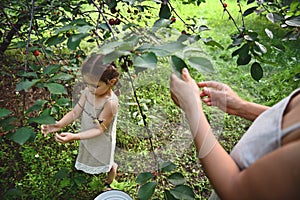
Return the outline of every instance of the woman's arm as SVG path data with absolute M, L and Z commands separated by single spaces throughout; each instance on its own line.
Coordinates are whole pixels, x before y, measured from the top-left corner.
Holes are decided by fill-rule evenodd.
M 219 82 L 213 81 L 208 81 L 204 82 L 199 82 L 198 85 L 200 88 L 204 88 L 200 94 L 204 103 L 209 106 L 216 106 L 220 109 L 227 113 L 239 116 L 249 120 L 253 121 L 263 112 L 269 108 L 269 107 L 262 105 L 246 101 L 240 98 L 230 87 L 225 84 Z
M 235 162 L 214 137 L 209 124 L 202 110 L 202 103 L 199 97 L 199 92 L 195 87 L 195 83 L 186 70 L 183 73 L 183 80 L 178 79 L 175 75 L 172 75 L 171 82 L 171 92 L 172 98 L 176 104 L 180 106 L 184 110 L 192 132 L 197 150 L 199 153 L 199 158 L 208 178 L 222 200 L 223 199 L 228 199 L 230 200 L 239 199 L 300 199 L 300 194 L 298 188 L 300 184 L 300 140 L 292 142 L 270 153 L 258 160 L 247 169 L 241 171 Z

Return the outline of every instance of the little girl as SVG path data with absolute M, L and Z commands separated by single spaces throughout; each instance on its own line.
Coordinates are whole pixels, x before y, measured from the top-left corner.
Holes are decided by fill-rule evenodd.
M 83 91 L 78 102 L 73 109 L 69 112 L 60 120 L 56 124 L 46 125 L 42 125 L 42 132 L 45 136 L 49 133 L 56 132 L 73 122 L 76 119 L 82 115 L 80 132 L 76 134 L 67 132 L 59 133 L 61 134 L 56 133 L 55 137 L 56 141 L 63 143 L 70 142 L 74 140 L 80 140 L 79 151 L 76 161 L 75 168 L 90 174 L 97 174 L 107 172 L 109 172 L 105 186 L 109 188 L 109 186 L 115 178 L 117 165 L 114 161 L 114 154 L 116 142 L 116 127 L 118 108 L 118 99 L 112 89 L 113 86 L 118 82 L 119 74 L 118 70 L 111 64 L 103 64 L 103 56 L 98 54 L 94 54 L 83 63 L 81 71 L 86 88 Z

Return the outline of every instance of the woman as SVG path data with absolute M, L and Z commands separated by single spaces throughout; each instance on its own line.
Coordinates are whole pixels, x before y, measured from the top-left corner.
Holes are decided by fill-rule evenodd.
M 198 153 L 199 159 L 203 166 L 206 174 L 219 197 L 222 199 L 228 199 L 232 200 L 237 199 L 300 199 L 300 192 L 299 192 L 300 180 L 300 89 L 296 90 L 290 95 L 271 108 L 246 101 L 237 96 L 228 86 L 217 82 L 204 82 L 196 84 L 195 80 L 191 78 L 187 69 L 183 69 L 182 74 L 182 80 L 177 77 L 173 74 L 171 78 L 171 96 L 174 102 L 183 109 L 187 117 Z M 255 121 L 234 148 L 230 155 L 229 155 L 215 138 L 213 133 L 202 108 L 202 102 L 210 106 L 216 106 L 230 114 L 236 115 Z M 218 198 L 214 193 L 212 198 Z M 201 92 L 198 87 L 203 88 Z

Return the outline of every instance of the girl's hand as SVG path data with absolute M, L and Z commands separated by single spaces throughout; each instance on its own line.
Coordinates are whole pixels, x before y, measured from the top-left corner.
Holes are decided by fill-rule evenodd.
M 55 139 L 56 141 L 61 143 L 64 144 L 68 142 L 75 141 L 73 140 L 78 140 L 80 139 L 78 134 L 68 133 L 70 132 L 63 132 L 65 133 L 58 134 L 58 132 L 55 136 Z
M 43 124 L 41 127 L 41 130 L 44 135 L 45 138 L 47 135 L 47 134 L 59 131 L 61 129 L 59 125 L 57 123 L 55 124 L 46 124 L 48 125 Z

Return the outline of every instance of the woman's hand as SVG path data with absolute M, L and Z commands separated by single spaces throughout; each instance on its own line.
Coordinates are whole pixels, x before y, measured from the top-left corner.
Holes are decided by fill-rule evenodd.
M 195 106 L 200 100 L 200 92 L 198 87 L 195 81 L 190 75 L 187 69 L 185 67 L 182 71 L 182 80 L 178 78 L 175 74 L 172 74 L 171 79 L 170 89 L 171 93 L 171 97 L 176 105 L 183 109 L 185 111 L 186 111 L 192 107 L 190 106 Z M 201 102 L 200 105 L 201 107 Z
M 68 133 L 70 132 L 63 132 L 65 133 L 57 134 L 55 135 L 55 139 L 56 141 L 61 143 L 64 144 L 68 142 L 75 141 L 73 140 L 78 140 L 80 139 L 78 134 Z
M 198 85 L 201 88 L 203 88 L 202 93 L 201 91 L 200 96 L 205 104 L 209 106 L 215 106 L 227 113 L 237 115 L 239 112 L 242 106 L 243 106 L 244 100 L 239 97 L 230 87 L 225 84 L 218 82 L 212 81 L 209 81 L 205 82 L 199 82 Z
M 44 135 L 45 138 L 47 135 L 47 134 L 59 131 L 61 128 L 57 123 L 55 124 L 50 124 L 44 125 L 46 124 L 41 125 L 41 130 Z

